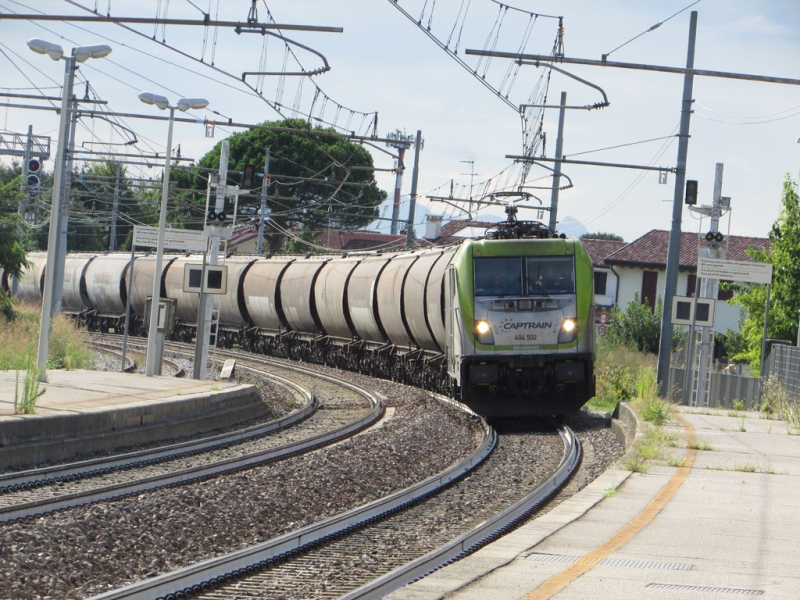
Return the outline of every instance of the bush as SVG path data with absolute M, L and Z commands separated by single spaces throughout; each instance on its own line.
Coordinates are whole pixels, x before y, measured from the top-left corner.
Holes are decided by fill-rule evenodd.
M 605 338 L 599 343 L 596 364 L 596 395 L 588 404 L 591 409 L 603 412 L 613 412 L 618 402 L 623 401 L 631 401 L 637 397 L 640 385 L 648 386 L 640 383 L 644 373 L 652 374 L 653 388 L 655 384 L 655 357 L 614 343 Z
M 616 307 L 612 310 L 607 329 L 606 337 L 609 342 L 618 346 L 624 346 L 635 351 L 658 354 L 661 325 L 661 315 L 663 311 L 663 303 L 660 296 L 656 303 L 655 309 L 651 308 L 647 299 L 642 303 L 637 292 L 623 311 Z M 677 327 L 673 330 L 672 348 L 674 349 L 682 337 L 683 328 Z

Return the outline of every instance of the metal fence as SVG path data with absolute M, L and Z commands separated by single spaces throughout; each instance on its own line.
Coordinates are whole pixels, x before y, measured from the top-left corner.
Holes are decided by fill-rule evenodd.
M 709 374 L 709 389 L 705 406 L 713 408 L 734 408 L 740 403 L 744 410 L 755 410 L 759 407 L 760 378 L 734 374 L 713 372 Z M 670 368 L 670 400 L 679 404 L 683 402 L 684 368 Z M 800 377 L 797 383 L 800 387 Z
M 778 378 L 783 384 L 791 401 L 796 402 L 800 401 L 800 348 L 788 345 L 774 345 L 768 355 L 766 365 L 766 371 L 770 378 Z
M 710 376 L 707 406 L 713 408 L 733 408 L 739 403 L 747 410 L 758 410 L 760 402 L 760 391 L 761 379 L 735 373 L 711 372 Z M 768 378 L 777 379 L 782 382 L 791 402 L 800 402 L 800 347 L 782 344 L 773 344 L 768 350 L 765 372 Z M 670 400 L 679 404 L 683 402 L 684 368 L 670 368 Z

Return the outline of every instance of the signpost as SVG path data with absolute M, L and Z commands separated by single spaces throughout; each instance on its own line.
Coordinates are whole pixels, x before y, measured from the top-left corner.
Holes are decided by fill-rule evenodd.
M 167 228 L 164 233 L 164 248 L 189 252 L 206 252 L 208 241 L 208 231 L 186 230 Z M 133 281 L 133 272 L 136 247 L 157 248 L 159 228 L 155 227 L 135 225 L 132 240 L 128 289 L 131 289 Z M 130 309 L 131 293 L 127 293 L 125 327 L 121 363 L 121 369 L 124 370 L 127 342 L 130 326 Z M 161 355 L 163 351 L 163 331 L 159 331 L 158 336 L 162 343 L 157 345 L 159 350 L 157 364 L 161 365 Z M 166 304 L 162 303 L 158 310 L 168 310 Z M 145 314 L 150 314 L 148 310 Z

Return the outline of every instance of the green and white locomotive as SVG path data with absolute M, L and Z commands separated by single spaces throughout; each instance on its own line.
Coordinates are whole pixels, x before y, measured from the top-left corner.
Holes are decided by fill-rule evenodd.
M 594 327 L 593 272 L 590 258 L 578 240 L 553 239 L 514 239 L 466 241 L 453 258 L 445 276 L 447 355 L 448 371 L 460 400 L 481 415 L 506 416 L 567 413 L 577 410 L 594 395 Z

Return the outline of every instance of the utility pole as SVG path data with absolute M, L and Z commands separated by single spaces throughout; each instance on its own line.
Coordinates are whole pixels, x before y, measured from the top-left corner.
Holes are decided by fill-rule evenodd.
M 399 218 L 401 191 L 403 175 L 405 170 L 404 157 L 406 150 L 414 140 L 413 136 L 409 136 L 399 130 L 387 134 L 387 139 L 392 140 L 385 144 L 398 150 L 398 156 L 396 172 L 396 178 L 391 223 L 391 234 L 396 235 L 399 229 Z
M 117 250 L 117 227 L 118 209 L 120 190 L 121 164 L 117 162 L 116 171 L 116 176 L 111 221 L 110 242 L 110 246 L 109 248 L 112 252 Z
M 407 224 L 406 247 L 411 248 L 413 244 L 414 234 L 414 217 L 417 194 L 417 189 L 419 169 L 419 162 L 420 150 L 423 142 L 421 134 L 421 130 L 417 130 L 416 136 L 414 141 L 415 147 L 414 165 L 412 175 L 412 182 L 408 220 Z
M 549 223 L 549 227 L 552 237 L 556 234 L 557 216 L 561 171 L 561 162 L 563 151 L 563 135 L 566 105 L 567 93 L 562 90 L 560 101 L 559 120 L 555 156 L 556 160 L 553 171 L 553 184 L 551 194 L 551 202 Z
M 659 385 L 659 393 L 663 398 L 668 396 L 670 360 L 671 360 L 673 327 L 671 320 L 671 309 L 677 286 L 681 235 L 681 225 L 689 135 L 690 118 L 692 110 L 693 73 L 697 22 L 697 11 L 691 11 L 686 70 L 684 80 L 678 151 L 673 202 L 673 208 L 666 269 L 666 276 L 658 358 L 657 378 Z
M 266 148 L 266 154 L 264 171 L 261 194 L 261 202 L 259 212 L 259 220 L 257 244 L 257 254 L 263 254 L 263 248 L 265 221 L 266 215 L 268 214 L 267 201 L 270 179 L 269 173 L 270 159 L 270 148 Z
M 74 164 L 74 150 L 75 132 L 77 121 L 77 101 L 73 94 L 70 94 L 69 135 L 67 142 L 66 161 L 66 168 L 63 180 L 62 207 L 59 213 L 60 244 L 59 259 L 55 262 L 53 302 L 51 318 L 61 313 L 63 292 L 65 261 L 67 254 L 67 242 L 71 193 Z

